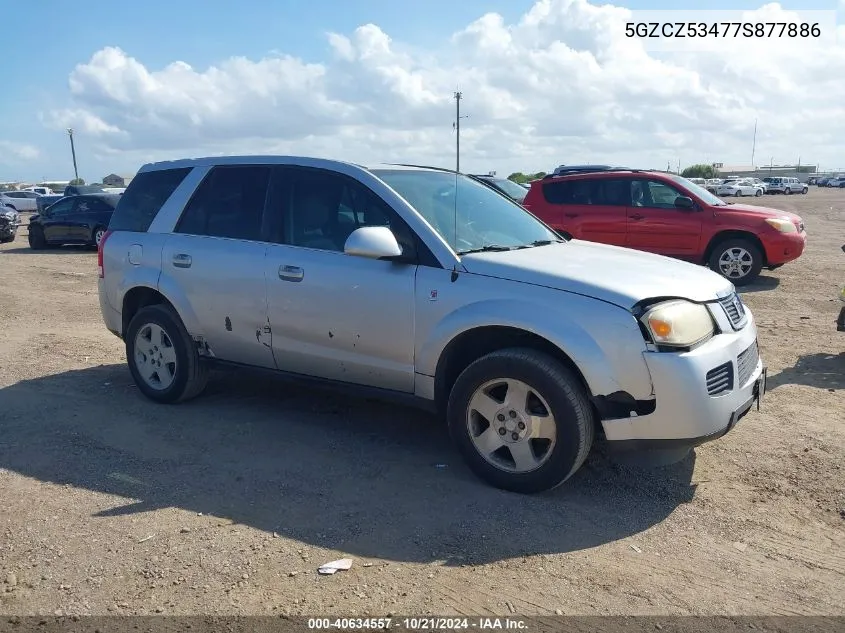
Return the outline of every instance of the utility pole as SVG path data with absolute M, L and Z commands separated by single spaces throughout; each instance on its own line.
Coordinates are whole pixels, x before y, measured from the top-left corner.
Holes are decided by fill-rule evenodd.
M 73 136 L 73 129 L 68 127 L 67 132 L 69 135 L 73 161 L 75 180 L 78 180 L 78 172 L 75 151 Z
M 460 102 L 462 98 L 462 92 L 459 91 L 455 92 L 453 97 L 456 101 L 456 120 L 452 127 L 456 130 L 456 171 L 460 173 L 460 120 L 467 117 L 466 115 L 462 117 L 460 114 Z
M 751 162 L 751 166 L 754 167 L 754 160 L 756 148 L 756 139 L 757 123 L 757 119 L 755 118 L 754 130 L 753 139 L 752 149 Z

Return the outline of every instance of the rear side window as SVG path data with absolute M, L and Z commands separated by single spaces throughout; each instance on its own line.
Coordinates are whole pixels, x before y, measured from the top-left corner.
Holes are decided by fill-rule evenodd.
M 546 201 L 551 204 L 574 205 L 627 206 L 631 204 L 631 194 L 630 181 L 623 179 L 602 179 L 585 179 L 560 181 L 548 183 L 543 186 L 543 191 Z
M 138 174 L 131 182 L 121 197 L 109 224 L 109 230 L 116 231 L 146 232 L 163 205 L 190 172 L 191 168 L 156 170 Z
M 269 166 L 244 165 L 215 167 L 204 179 L 186 208 L 175 230 L 176 233 L 257 241 L 262 240 L 262 222 L 271 170 Z

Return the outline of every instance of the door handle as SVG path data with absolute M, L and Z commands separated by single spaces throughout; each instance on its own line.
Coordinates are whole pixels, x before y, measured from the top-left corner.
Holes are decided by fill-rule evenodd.
M 184 254 L 175 254 L 173 257 L 173 266 L 181 268 L 190 268 L 192 263 L 192 259 L 190 255 Z
M 644 216 L 640 214 L 634 214 L 630 216 L 631 219 L 636 220 L 640 220 L 644 219 L 645 216 Z
M 280 279 L 293 282 L 300 282 L 304 277 L 304 270 L 300 267 L 288 265 L 279 266 L 278 274 Z
M 564 213 L 565 217 L 572 218 L 574 218 L 578 217 L 579 214 L 575 213 Z

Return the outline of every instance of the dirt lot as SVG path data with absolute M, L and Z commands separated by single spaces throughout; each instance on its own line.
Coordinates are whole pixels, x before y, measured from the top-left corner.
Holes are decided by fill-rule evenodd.
M 646 472 L 611 464 L 599 451 L 561 490 L 528 498 L 494 490 L 474 479 L 454 452 L 443 429 L 427 416 L 388 405 L 346 399 L 245 374 L 217 375 L 205 396 L 184 406 L 158 406 L 140 397 L 125 366 L 122 344 L 101 325 L 96 288 L 96 253 L 74 249 L 34 253 L 27 248 L 25 227 L 14 243 L 0 247 L 0 523 L 0 612 L 17 614 L 278 613 L 305 614 L 844 614 L 845 550 L 845 334 L 835 332 L 837 285 L 845 283 L 845 191 L 812 189 L 807 196 L 766 196 L 763 203 L 803 214 L 811 240 L 802 260 L 765 275 L 745 296 L 759 321 L 761 346 L 770 371 L 769 391 L 760 412 L 752 412 L 728 437 L 703 447 L 679 466 Z M 318 577 L 317 566 L 345 555 L 355 559 L 352 570 Z

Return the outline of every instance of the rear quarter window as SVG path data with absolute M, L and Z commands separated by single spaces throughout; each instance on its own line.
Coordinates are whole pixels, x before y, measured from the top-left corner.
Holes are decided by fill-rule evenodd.
M 145 172 L 137 175 L 130 183 L 126 190 L 121 196 L 112 216 L 109 226 L 110 231 L 146 232 L 162 207 L 192 169 L 187 168 L 156 170 Z

